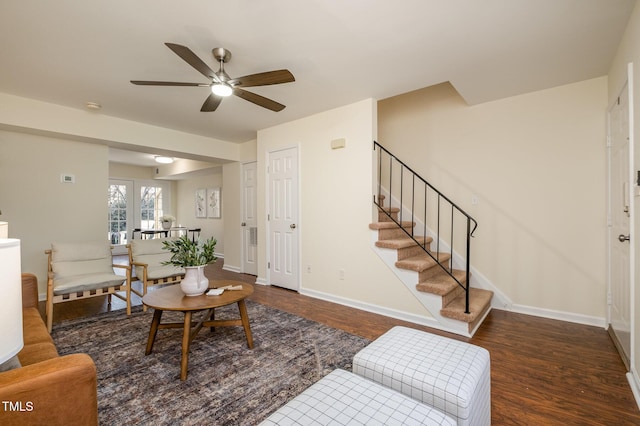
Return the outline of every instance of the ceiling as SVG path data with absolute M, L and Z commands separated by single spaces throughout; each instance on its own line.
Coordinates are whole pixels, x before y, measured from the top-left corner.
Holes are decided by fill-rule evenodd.
M 103 105 L 100 113 L 237 143 L 255 139 L 256 131 L 368 98 L 382 99 L 450 80 L 469 105 L 606 75 L 636 0 L 349 0 L 184 0 L 180 1 L 136 0 L 1 0 L 0 5 L 0 92 L 81 109 L 90 101 Z M 202 87 L 159 87 L 131 85 L 130 80 L 158 80 L 208 83 L 205 78 L 164 45 L 165 41 L 186 45 L 214 70 L 218 70 L 210 49 L 225 46 L 234 56 L 224 69 L 233 77 L 282 68 L 291 70 L 296 82 L 248 89 L 287 105 L 282 112 L 273 112 L 233 96 L 224 100 L 216 112 L 199 112 L 209 90 Z

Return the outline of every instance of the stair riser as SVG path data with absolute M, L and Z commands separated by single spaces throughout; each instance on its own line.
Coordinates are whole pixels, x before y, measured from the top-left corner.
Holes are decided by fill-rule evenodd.
M 441 273 L 442 269 L 443 268 L 439 267 L 436 263 L 432 268 L 426 269 L 420 272 L 418 277 L 419 281 L 420 282 L 429 281 L 432 277 Z M 444 268 L 448 268 L 448 260 L 443 262 L 441 259 L 441 263 L 446 267 Z
M 383 240 L 405 238 L 407 237 L 407 235 L 403 230 L 398 227 L 397 228 L 383 229 L 378 230 L 378 240 Z
M 464 290 L 458 285 L 456 285 L 456 289 L 448 294 L 444 296 L 442 296 L 442 306 L 443 308 L 450 304 L 453 300 L 464 293 Z
M 384 212 L 380 211 L 378 211 L 378 221 L 383 222 L 391 221 L 391 220 L 388 215 Z M 394 220 L 398 221 L 398 212 L 391 212 L 390 215 Z
M 414 256 L 424 253 L 424 249 L 420 246 L 417 245 L 407 248 L 397 249 L 397 261 L 401 260 Z M 427 244 L 426 248 L 430 251 L 430 244 Z
M 474 330 L 479 323 L 483 320 L 485 315 L 491 308 L 490 302 L 489 304 L 485 305 L 484 309 L 482 309 L 482 312 L 478 316 L 475 321 L 470 322 L 468 326 L 468 329 L 470 333 Z

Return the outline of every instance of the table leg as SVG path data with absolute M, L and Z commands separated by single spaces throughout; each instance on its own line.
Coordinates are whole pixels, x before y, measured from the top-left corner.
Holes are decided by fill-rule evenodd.
M 215 308 L 211 309 L 211 313 L 209 317 L 209 321 L 211 321 L 215 320 Z M 210 327 L 210 331 L 213 332 L 215 329 L 215 327 Z
M 185 311 L 184 314 L 183 338 L 182 345 L 181 373 L 180 377 L 182 381 L 186 380 L 187 376 L 188 366 L 188 356 L 190 340 L 191 322 L 192 311 Z
M 145 355 L 149 355 L 152 351 L 152 349 L 160 322 L 162 314 L 162 310 L 155 309 L 150 329 Z
M 253 340 L 247 311 L 246 306 L 244 298 L 243 300 L 238 301 L 238 305 L 240 313 L 242 324 L 244 328 L 245 333 L 249 349 L 253 349 Z

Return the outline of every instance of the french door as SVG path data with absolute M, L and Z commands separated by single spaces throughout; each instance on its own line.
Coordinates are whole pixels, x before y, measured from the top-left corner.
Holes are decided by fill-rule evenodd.
M 133 219 L 133 201 L 134 197 L 133 190 L 133 181 L 110 179 L 108 193 L 108 212 L 107 237 L 114 246 L 126 245 L 131 235 Z
M 119 254 L 125 252 L 124 247 L 133 237 L 133 229 L 161 229 L 160 217 L 165 214 L 170 214 L 170 186 L 169 182 L 109 179 L 108 198 L 108 211 L 107 238 L 115 246 L 114 253 Z

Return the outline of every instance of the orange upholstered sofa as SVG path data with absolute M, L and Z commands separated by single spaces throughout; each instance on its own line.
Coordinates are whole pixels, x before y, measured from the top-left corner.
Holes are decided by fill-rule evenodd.
M 38 309 L 38 289 L 36 276 L 32 274 L 22 274 L 24 347 L 18 354 L 21 367 L 0 373 L 0 424 L 5 425 L 43 424 L 50 425 L 98 425 L 96 368 L 92 359 L 86 354 L 73 354 L 60 357 Z

